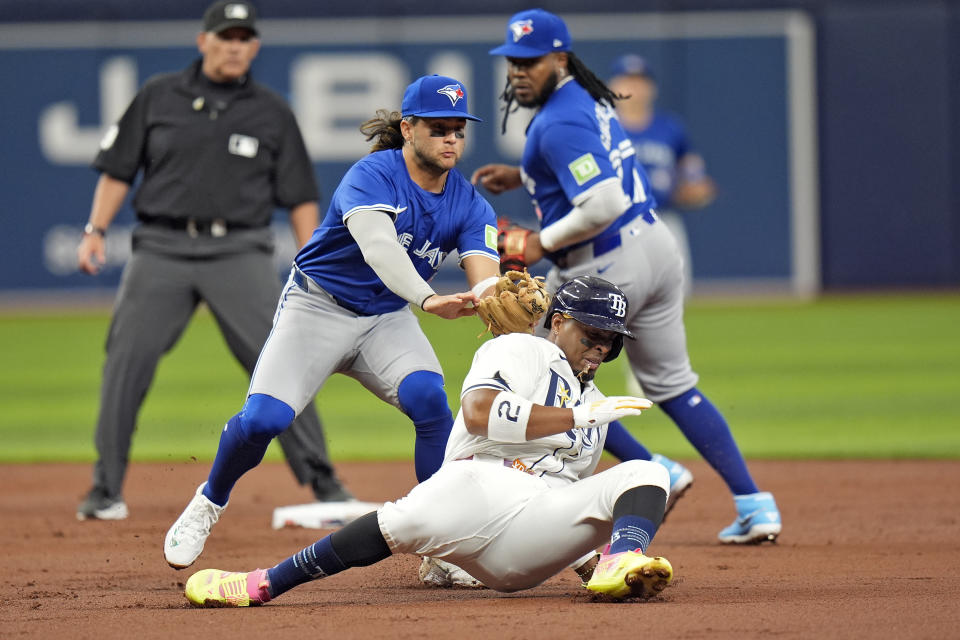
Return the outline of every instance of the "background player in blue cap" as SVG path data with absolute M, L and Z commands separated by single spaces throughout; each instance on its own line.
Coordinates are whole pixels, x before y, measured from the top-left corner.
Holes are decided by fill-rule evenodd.
M 507 57 L 508 81 L 504 92 L 505 120 L 516 105 L 539 109 L 530 123 L 520 168 L 499 164 L 481 166 L 471 177 L 495 194 L 524 185 L 541 213 L 541 232 L 525 234 L 520 258 L 529 265 L 545 257 L 555 264 L 547 276 L 547 288 L 554 291 L 560 283 L 581 275 L 601 275 L 623 289 L 631 305 L 626 325 L 637 338 L 624 346 L 634 373 L 648 397 L 664 410 L 708 463 L 718 471 L 734 495 L 738 518 L 718 534 L 723 543 L 753 543 L 776 539 L 782 529 L 780 515 L 772 495 L 758 489 L 723 416 L 699 389 L 687 353 L 683 313 L 683 264 L 675 240 L 654 212 L 655 198 L 631 142 L 619 122 L 613 106 L 618 97 L 571 52 L 571 38 L 564 20 L 539 8 L 518 13 L 509 19 L 504 43 L 489 53 Z M 608 439 L 620 439 L 607 449 L 621 459 L 653 457 L 621 427 L 612 423 Z M 680 476 L 671 473 L 671 493 Z
M 685 294 L 691 293 L 693 277 L 692 261 L 682 212 L 700 209 L 710 204 L 716 196 L 716 185 L 707 174 L 704 159 L 693 147 L 683 121 L 676 115 L 655 108 L 658 92 L 655 75 L 644 58 L 635 54 L 625 54 L 614 61 L 609 87 L 616 94 L 624 97 L 614 103 L 620 122 L 633 144 L 638 159 L 646 171 L 657 206 L 657 213 L 673 234 L 684 262 Z
M 424 481 L 440 467 L 453 421 L 445 392 L 440 364 L 409 305 L 413 303 L 426 312 L 450 319 L 476 314 L 473 304 L 492 290 L 499 276 L 495 212 L 473 186 L 454 168 L 464 151 L 466 120 L 480 120 L 468 112 L 466 90 L 455 78 L 429 75 L 412 83 L 404 94 L 401 112 L 380 111 L 360 128 L 374 144 L 371 153 L 350 167 L 334 194 L 327 215 L 297 256 L 276 312 L 273 329 L 256 365 L 244 407 L 225 425 L 211 472 L 165 537 L 165 557 L 170 565 L 179 569 L 193 564 L 226 504 L 236 480 L 260 462 L 272 437 L 283 432 L 330 375 L 339 372 L 355 378 L 376 396 L 402 410 L 413 422 L 416 430 L 415 463 L 417 480 Z M 448 254 L 456 249 L 472 291 L 446 295 L 436 294 L 428 283 Z

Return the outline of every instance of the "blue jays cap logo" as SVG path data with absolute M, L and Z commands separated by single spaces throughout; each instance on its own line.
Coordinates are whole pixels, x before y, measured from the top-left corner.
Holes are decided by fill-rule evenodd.
M 532 19 L 526 19 L 524 20 L 520 20 L 510 23 L 509 27 L 512 32 L 514 42 L 516 42 L 525 36 L 533 32 L 533 23 Z
M 451 100 L 451 106 L 456 106 L 457 102 L 464 97 L 464 92 L 459 84 L 449 84 L 437 90 L 437 93 L 445 95 Z

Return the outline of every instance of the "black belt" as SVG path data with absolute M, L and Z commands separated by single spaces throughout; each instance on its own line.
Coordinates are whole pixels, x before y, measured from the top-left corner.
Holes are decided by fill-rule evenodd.
M 223 219 L 203 219 L 188 217 L 156 216 L 140 215 L 140 219 L 146 226 L 155 226 L 173 230 L 186 231 L 190 236 L 209 235 L 215 237 L 222 237 L 230 231 L 247 229 L 262 228 L 262 226 L 256 226 L 235 222 L 229 222 Z

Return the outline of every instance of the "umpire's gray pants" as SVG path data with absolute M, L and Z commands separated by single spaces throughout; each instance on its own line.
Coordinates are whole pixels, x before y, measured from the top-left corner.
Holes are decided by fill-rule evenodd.
M 100 408 L 95 437 L 98 458 L 94 470 L 94 486 L 104 489 L 112 496 L 121 496 L 137 415 L 153 379 L 160 357 L 175 345 L 200 302 L 205 301 L 215 318 L 230 350 L 247 372 L 252 372 L 263 344 L 270 332 L 274 312 L 282 286 L 269 253 L 252 251 L 209 259 L 191 259 L 167 256 L 136 250 L 124 270 L 107 339 Z M 331 470 L 321 423 L 311 403 L 278 439 L 298 482 L 307 484 L 318 474 L 329 474 Z M 211 453 L 217 444 L 211 442 Z

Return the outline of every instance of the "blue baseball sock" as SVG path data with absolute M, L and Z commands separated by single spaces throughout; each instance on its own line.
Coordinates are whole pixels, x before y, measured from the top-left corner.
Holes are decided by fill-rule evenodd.
M 651 452 L 647 449 L 627 431 L 626 427 L 619 421 L 614 421 L 608 424 L 608 431 L 604 447 L 605 450 L 610 453 L 621 461 L 634 460 L 651 460 L 652 456 Z
M 448 415 L 433 420 L 416 422 L 415 426 L 417 435 L 415 445 L 415 471 L 419 483 L 434 475 L 433 474 L 441 467 L 448 437 L 453 425 L 452 415 Z
M 336 554 L 331 543 L 331 534 L 300 551 L 267 571 L 267 576 L 269 580 L 269 594 L 274 598 L 295 587 L 306 582 L 336 574 L 348 568 Z
M 639 549 L 643 554 L 656 533 L 664 515 L 667 493 L 661 487 L 652 485 L 642 485 L 624 491 L 617 499 L 614 505 L 612 515 L 612 533 L 609 554 Z
M 268 590 L 272 598 L 298 585 L 308 581 L 333 575 L 351 567 L 368 566 L 389 557 L 392 553 L 380 530 L 376 510 L 352 521 L 340 529 L 304 549 L 267 571 L 269 583 Z
M 708 463 L 718 472 L 734 495 L 756 493 L 758 489 L 751 476 L 741 453 L 723 416 L 698 389 L 694 388 L 685 393 L 659 404 L 660 408 L 674 421 L 688 440 Z
M 624 515 L 614 521 L 609 553 L 612 554 L 627 551 L 639 550 L 644 554 L 659 527 L 647 518 L 634 515 Z
M 203 494 L 216 505 L 226 505 L 233 487 L 242 475 L 260 463 L 272 438 L 289 426 L 295 416 L 293 409 L 277 399 L 261 394 L 256 394 L 249 397 L 240 413 L 230 419 L 221 434 L 219 445 Z
M 413 422 L 416 430 L 415 455 L 415 470 L 418 481 L 422 482 L 434 474 L 442 464 L 448 437 L 453 425 L 453 419 L 444 389 L 442 376 L 436 373 L 427 371 L 417 371 L 407 376 L 401 383 L 398 389 L 398 398 L 404 411 Z

